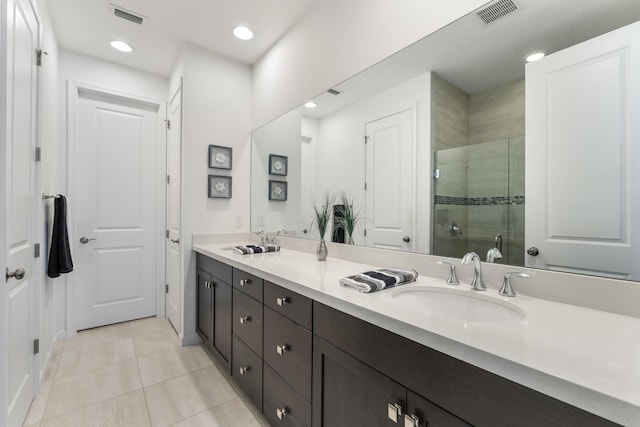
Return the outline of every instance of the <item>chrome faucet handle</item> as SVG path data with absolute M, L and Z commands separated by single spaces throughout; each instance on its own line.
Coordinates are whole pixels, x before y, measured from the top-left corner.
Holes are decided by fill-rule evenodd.
M 443 261 L 438 261 L 437 264 L 444 265 L 448 265 L 450 268 L 449 275 L 446 280 L 446 284 L 451 285 L 459 285 L 459 281 L 456 274 L 455 269 L 455 265 L 451 263 Z
M 474 252 L 469 252 L 464 255 L 461 262 L 466 265 L 473 262 L 474 268 L 474 275 L 470 284 L 470 289 L 478 291 L 484 291 L 487 289 L 482 279 L 481 268 L 481 263 L 480 258 L 478 254 Z
M 510 297 L 515 297 L 516 295 L 515 291 L 514 291 L 510 280 L 511 276 L 514 276 L 522 278 L 527 278 L 532 275 L 528 273 L 508 272 L 505 273 L 502 285 L 498 293 L 503 296 Z
M 503 256 L 501 252 L 498 248 L 494 247 L 495 248 L 490 248 L 487 253 L 486 259 L 486 263 L 487 262 L 493 263 L 495 259 L 501 259 Z

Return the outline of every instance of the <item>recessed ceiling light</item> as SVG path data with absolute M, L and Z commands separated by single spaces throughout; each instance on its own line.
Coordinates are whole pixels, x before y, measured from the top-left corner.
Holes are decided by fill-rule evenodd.
M 241 40 L 249 40 L 253 38 L 253 31 L 250 29 L 244 26 L 238 26 L 233 29 L 233 33 L 235 37 Z
M 545 56 L 545 53 L 543 52 L 536 52 L 527 56 L 526 59 L 527 62 L 533 62 L 537 61 L 541 59 Z
M 303 105 L 307 108 L 316 108 L 317 106 L 317 104 L 315 102 L 311 101 L 308 102 Z
M 113 48 L 119 51 L 128 53 L 133 51 L 133 47 L 127 43 L 119 40 L 114 40 L 110 42 L 110 43 Z

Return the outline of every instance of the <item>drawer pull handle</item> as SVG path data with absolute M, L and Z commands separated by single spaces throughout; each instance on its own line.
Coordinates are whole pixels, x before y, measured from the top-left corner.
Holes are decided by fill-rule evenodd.
M 399 418 L 402 416 L 402 410 L 401 406 L 397 403 L 388 403 L 388 418 L 395 423 L 398 423 Z
M 240 320 L 240 324 L 244 324 L 249 322 L 251 321 L 251 317 L 249 316 L 243 316 L 238 320 Z
M 286 304 L 290 303 L 290 299 L 287 297 L 283 297 L 281 298 L 277 298 L 277 305 L 282 306 L 283 306 Z
M 243 286 L 247 285 L 251 283 L 251 280 L 249 279 L 241 279 L 239 282 L 240 285 Z
M 276 409 L 276 413 L 277 417 L 281 420 L 287 415 L 289 414 L 289 410 L 285 407 L 281 408 L 278 408 Z
M 284 345 L 277 345 L 276 348 L 277 346 L 276 350 L 279 355 L 283 355 L 290 350 L 290 347 L 286 344 L 282 344 Z
M 248 367 L 240 367 L 239 370 L 240 375 L 245 375 L 248 371 L 249 373 L 250 367 L 246 366 Z
M 205 282 L 205 288 L 211 289 L 211 288 L 215 287 L 215 283 L 213 282 Z
M 419 419 L 416 415 L 412 415 L 406 414 L 404 420 L 404 427 L 419 427 L 420 423 L 419 424 Z

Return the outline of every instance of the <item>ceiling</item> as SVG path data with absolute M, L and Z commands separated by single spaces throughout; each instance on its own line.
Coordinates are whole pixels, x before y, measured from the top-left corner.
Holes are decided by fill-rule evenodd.
M 88 0 L 47 0 L 54 29 L 60 47 L 91 56 L 168 77 L 176 62 L 181 44 L 188 42 L 208 50 L 248 64 L 253 64 L 312 6 L 316 0 Z M 116 17 L 111 9 L 111 4 L 148 19 L 141 25 Z M 235 38 L 231 31 L 236 25 L 245 25 L 253 30 L 255 37 L 249 41 L 242 41 Z M 134 52 L 127 54 L 116 51 L 110 47 L 109 42 L 115 39 L 126 41 L 134 47 Z

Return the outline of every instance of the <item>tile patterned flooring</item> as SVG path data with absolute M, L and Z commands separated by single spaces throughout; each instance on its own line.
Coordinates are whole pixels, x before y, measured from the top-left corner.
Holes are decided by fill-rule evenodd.
M 268 427 L 269 425 L 253 406 L 247 403 L 240 392 L 218 368 L 200 345 L 180 347 L 176 333 L 166 319 L 148 318 L 79 332 L 77 335 L 57 343 L 38 396 L 32 403 L 23 427 L 143 427 L 147 426 L 204 427 Z

